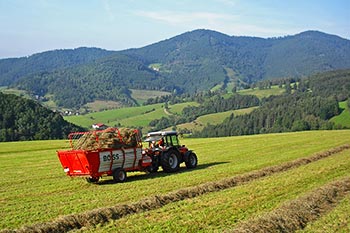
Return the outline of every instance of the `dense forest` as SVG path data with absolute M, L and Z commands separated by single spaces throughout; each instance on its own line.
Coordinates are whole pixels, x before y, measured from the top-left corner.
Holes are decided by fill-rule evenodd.
M 194 30 L 154 44 L 137 49 L 130 49 L 122 51 L 109 51 L 93 48 L 80 48 L 72 50 L 59 50 L 46 52 L 22 58 L 0 59 L 0 86 L 7 86 L 23 89 L 34 95 L 47 98 L 54 101 L 58 107 L 73 108 L 79 108 L 87 103 L 97 100 L 111 100 L 116 101 L 125 106 L 132 106 L 136 104 L 130 94 L 130 89 L 163 90 L 178 94 L 197 93 L 210 90 L 215 87 L 225 88 L 232 85 L 238 90 L 261 80 L 279 78 L 302 78 L 314 73 L 332 70 L 350 68 L 350 41 L 336 36 L 314 31 L 309 31 L 291 36 L 264 39 L 262 38 L 229 36 L 218 32 L 207 30 Z
M 89 63 L 98 59 L 109 56 L 115 53 L 115 52 L 105 50 L 97 48 L 86 48 L 82 47 L 75 49 L 65 49 L 49 51 L 32 55 L 27 57 L 16 58 L 0 59 L 0 86 L 7 86 L 12 84 L 18 80 L 26 77 L 31 74 L 35 74 L 45 72 L 50 72 L 61 69 Z
M 132 87 L 141 89 L 145 89 L 146 81 L 154 81 L 152 86 L 149 89 L 155 88 L 160 90 L 164 79 L 162 78 L 157 78 L 157 74 L 152 70 L 138 62 L 131 59 L 121 54 L 120 56 L 89 64 L 90 65 L 82 65 L 77 67 L 60 70 L 53 72 L 46 72 L 30 76 L 29 78 L 23 79 L 16 84 L 19 89 L 30 90 L 36 95 L 43 96 L 48 93 L 52 94 L 54 100 L 59 107 L 66 107 L 71 108 L 78 107 L 95 100 L 108 100 L 119 101 L 127 106 L 132 106 L 136 104 L 132 99 L 128 87 Z
M 298 84 L 290 85 L 286 85 L 286 93 L 281 96 L 272 96 L 261 101 L 260 107 L 249 114 L 238 116 L 234 116 L 233 114 L 222 123 L 218 125 L 208 125 L 200 132 L 194 132 L 194 137 L 206 137 L 227 136 L 282 132 L 325 129 L 336 129 L 341 127 L 329 122 L 329 119 L 336 115 L 340 114 L 339 102 L 348 99 L 348 105 L 350 101 L 350 70 L 340 70 L 331 72 L 321 73 L 302 80 Z
M 200 132 L 195 133 L 195 136 L 200 137 L 210 137 L 223 136 L 244 135 L 266 133 L 309 130 L 328 129 L 333 129 L 334 125 L 327 121 L 332 117 L 339 114 L 338 102 L 333 98 L 324 98 L 317 96 L 316 97 L 309 93 L 296 93 L 292 94 L 286 94 L 282 96 L 274 96 L 264 100 L 264 102 L 261 107 L 246 115 L 236 116 L 232 115 L 221 124 L 217 125 L 208 125 Z
M 63 118 L 60 114 L 53 112 L 34 101 L 10 94 L 4 94 L 0 92 L 0 141 L 38 140 L 49 139 L 59 139 L 66 138 L 68 134 L 73 131 L 82 131 L 82 128 L 67 122 Z

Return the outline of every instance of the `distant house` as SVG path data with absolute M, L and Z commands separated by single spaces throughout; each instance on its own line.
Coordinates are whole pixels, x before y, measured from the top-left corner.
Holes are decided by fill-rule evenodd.
M 92 127 L 94 129 L 98 130 L 102 130 L 108 128 L 108 126 L 102 123 L 95 123 L 97 124 L 93 124 Z

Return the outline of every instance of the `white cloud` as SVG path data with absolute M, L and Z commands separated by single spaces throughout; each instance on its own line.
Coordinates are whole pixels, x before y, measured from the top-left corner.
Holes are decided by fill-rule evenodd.
M 244 36 L 271 37 L 295 34 L 303 30 L 300 28 L 286 27 L 277 23 L 273 25 L 261 22 L 254 24 L 245 21 L 240 15 L 206 12 L 186 12 L 164 11 L 137 11 L 135 14 L 139 16 L 167 24 L 171 26 L 181 27 L 185 30 L 190 30 L 204 28 L 218 31 L 229 35 Z
M 138 11 L 134 13 L 137 14 L 136 15 L 159 21 L 165 23 L 169 24 L 173 26 L 182 26 L 185 24 L 189 25 L 189 24 L 193 25 L 206 24 L 214 24 L 219 23 L 223 21 L 232 20 L 236 18 L 234 15 L 214 13 L 210 12 L 184 12 L 164 11 L 160 12 L 152 11 Z

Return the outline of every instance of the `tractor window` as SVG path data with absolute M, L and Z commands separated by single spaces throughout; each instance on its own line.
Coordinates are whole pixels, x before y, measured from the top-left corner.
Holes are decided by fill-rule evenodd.
M 169 138 L 171 138 L 171 144 L 174 146 L 179 146 L 179 142 L 177 136 L 178 135 L 173 135 Z

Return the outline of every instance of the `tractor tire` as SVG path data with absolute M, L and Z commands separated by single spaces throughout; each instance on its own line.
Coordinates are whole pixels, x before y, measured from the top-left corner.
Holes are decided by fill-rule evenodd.
M 114 182 L 119 183 L 125 182 L 127 178 L 127 175 L 125 170 L 121 168 L 118 168 L 114 170 L 113 173 L 113 178 Z
M 99 181 L 99 177 L 87 177 L 86 180 L 88 183 L 97 183 Z
M 152 158 L 152 162 L 151 167 L 150 165 L 147 169 L 148 172 L 153 173 L 157 172 L 159 168 L 159 158 L 152 155 L 151 158 Z
M 163 153 L 161 159 L 162 162 L 161 163 L 162 167 L 165 172 L 174 172 L 179 170 L 180 162 L 180 154 L 178 151 L 174 150 L 170 150 L 168 151 Z
M 194 153 L 190 153 L 188 156 L 186 163 L 185 161 L 186 167 L 186 168 L 191 169 L 197 167 L 198 160 L 196 154 Z

